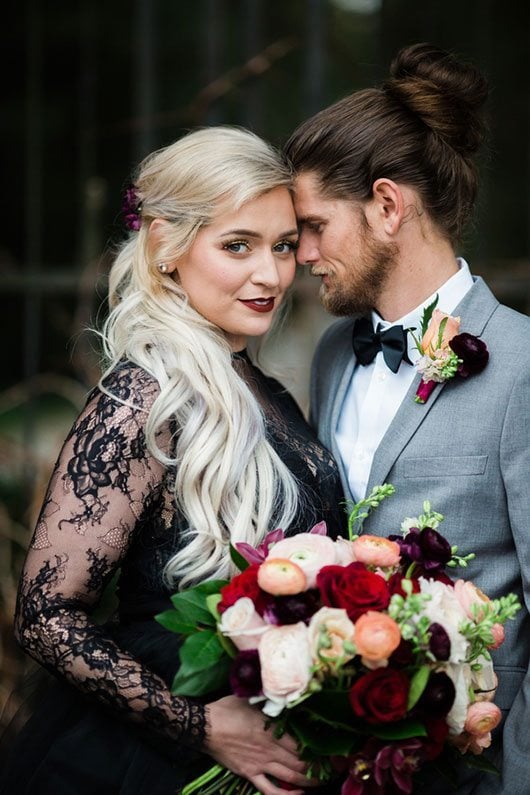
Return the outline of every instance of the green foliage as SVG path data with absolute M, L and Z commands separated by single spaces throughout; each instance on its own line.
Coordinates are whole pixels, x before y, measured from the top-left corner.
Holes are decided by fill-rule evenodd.
M 395 487 L 390 484 L 385 483 L 374 487 L 368 496 L 354 504 L 351 509 L 348 520 L 348 531 L 350 540 L 354 540 L 359 534 L 362 528 L 362 524 L 372 511 L 378 507 L 383 500 L 395 493 Z

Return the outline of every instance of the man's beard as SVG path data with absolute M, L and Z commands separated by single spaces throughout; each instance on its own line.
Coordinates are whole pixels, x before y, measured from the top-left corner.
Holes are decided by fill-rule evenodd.
M 378 301 L 384 288 L 398 253 L 398 246 L 394 243 L 384 243 L 375 240 L 365 218 L 357 263 L 353 263 L 345 281 L 339 282 L 334 274 L 329 274 L 327 278 L 328 284 L 321 287 L 320 296 L 324 308 L 333 315 L 340 316 L 348 316 L 359 313 L 364 314 L 377 307 Z

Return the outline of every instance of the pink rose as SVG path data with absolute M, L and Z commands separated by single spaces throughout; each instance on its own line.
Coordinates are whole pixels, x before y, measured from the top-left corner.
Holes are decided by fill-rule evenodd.
M 221 633 L 229 638 L 240 651 L 252 649 L 257 649 L 261 635 L 268 629 L 268 626 L 256 610 L 253 601 L 247 597 L 241 597 L 233 605 L 223 612 L 219 628 Z
M 502 713 L 498 706 L 489 702 L 480 701 L 473 703 L 468 707 L 464 730 L 475 737 L 489 733 L 499 724 L 502 718 Z
M 306 588 L 315 588 L 317 574 L 322 567 L 336 564 L 336 553 L 335 544 L 329 537 L 314 533 L 300 533 L 294 536 L 283 539 L 271 547 L 267 556 L 267 561 L 280 558 L 291 561 L 302 569 L 307 579 Z
M 425 355 L 436 358 L 436 351 L 447 349 L 451 339 L 459 333 L 460 323 L 460 318 L 451 316 L 435 308 L 432 314 L 431 320 L 425 333 L 422 339 L 421 345 Z M 440 326 L 445 317 L 447 321 L 443 332 L 441 341 L 439 345 Z
M 355 631 L 354 625 L 344 609 L 338 608 L 323 607 L 312 616 L 309 625 L 309 641 L 313 662 L 317 664 L 322 663 L 333 663 L 339 660 L 343 662 L 353 658 L 352 649 L 346 650 L 344 645 L 352 644 Z
M 268 700 L 263 710 L 268 715 L 275 718 L 287 704 L 299 698 L 305 691 L 311 678 L 311 667 L 312 663 L 309 644 L 308 627 L 302 622 L 290 625 L 270 627 L 261 637 L 258 649 L 261 668 L 263 692 Z
M 280 558 L 267 559 L 263 564 L 261 564 L 258 571 L 257 580 L 259 587 L 264 591 L 276 596 L 297 594 L 307 589 L 307 581 L 306 576 L 301 568 L 295 563 L 288 559 Z
M 489 597 L 485 594 L 476 586 L 471 582 L 460 579 L 455 582 L 454 587 L 454 592 L 458 601 L 468 617 L 473 620 L 481 620 L 483 616 L 483 612 L 479 609 L 474 616 L 473 606 L 483 606 L 490 603 Z
M 357 653 L 362 657 L 363 664 L 370 668 L 386 667 L 389 656 L 398 648 L 401 642 L 401 634 L 399 626 L 394 620 L 384 613 L 373 611 L 367 611 L 355 621 L 355 645 Z
M 397 543 L 386 538 L 369 535 L 363 535 L 354 541 L 352 545 L 354 554 L 356 560 L 361 562 L 368 566 L 381 567 L 394 567 L 400 562 L 400 548 Z

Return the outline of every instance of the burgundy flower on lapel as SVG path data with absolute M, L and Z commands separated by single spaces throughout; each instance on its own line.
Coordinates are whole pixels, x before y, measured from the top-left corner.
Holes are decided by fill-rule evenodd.
M 435 308 L 438 300 L 437 295 L 434 302 L 425 309 L 421 322 L 423 335 L 420 342 L 411 332 L 421 356 L 416 366 L 422 377 L 415 396 L 415 401 L 422 404 L 426 402 L 436 385 L 457 376 L 464 377 L 479 373 L 485 368 L 489 358 L 489 353 L 484 342 L 474 335 L 467 333 L 460 333 L 460 318 L 451 316 Z

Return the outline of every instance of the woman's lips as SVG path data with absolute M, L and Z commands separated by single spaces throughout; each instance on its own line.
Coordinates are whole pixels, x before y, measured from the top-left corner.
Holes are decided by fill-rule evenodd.
M 272 298 L 254 299 L 246 300 L 240 299 L 241 302 L 251 309 L 257 312 L 264 313 L 270 312 L 274 307 L 275 302 L 275 298 L 273 296 Z

